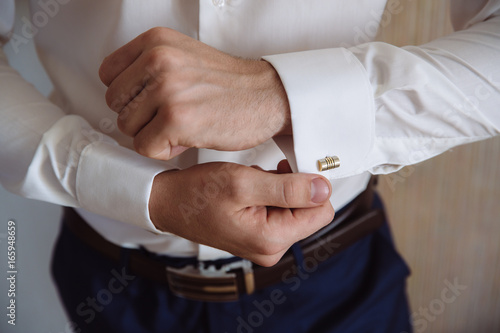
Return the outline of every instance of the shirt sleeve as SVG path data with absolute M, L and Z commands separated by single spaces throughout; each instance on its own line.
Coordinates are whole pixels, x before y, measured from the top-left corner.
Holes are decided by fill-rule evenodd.
M 335 48 L 269 56 L 263 58 L 274 66 L 281 78 L 287 93 L 291 110 L 293 137 L 276 139 L 295 171 L 318 173 L 316 161 L 327 156 L 337 155 L 342 166 L 322 174 L 332 179 L 355 175 L 367 171 L 376 174 L 394 172 L 407 165 L 417 163 L 441 153 L 455 146 L 496 136 L 500 130 L 500 40 L 500 1 L 492 0 L 470 6 L 472 1 L 456 0 L 452 12 L 454 27 L 461 30 L 421 46 L 396 47 L 385 43 L 373 42 L 346 48 Z
M 80 207 L 92 212 L 146 229 L 156 233 L 161 233 L 150 220 L 148 206 L 150 192 L 155 175 L 171 167 L 167 163 L 149 159 L 119 145 L 111 138 L 93 129 L 84 118 L 74 115 L 67 115 L 42 95 L 9 66 L 5 54 L 0 50 L 0 182 L 7 190 L 25 197 L 67 206 Z

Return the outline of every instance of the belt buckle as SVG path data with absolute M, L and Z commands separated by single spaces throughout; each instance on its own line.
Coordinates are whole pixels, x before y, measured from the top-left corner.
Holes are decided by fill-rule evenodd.
M 176 295 L 193 300 L 217 302 L 234 301 L 238 300 L 241 293 L 252 294 L 255 289 L 255 284 L 252 263 L 247 260 L 244 259 L 216 268 L 212 265 L 208 267 L 204 267 L 203 263 L 199 263 L 198 267 L 192 266 L 188 266 L 181 268 L 166 267 L 166 274 L 170 289 Z M 243 277 L 238 284 L 238 275 Z M 243 273 L 240 275 L 236 272 L 239 270 Z

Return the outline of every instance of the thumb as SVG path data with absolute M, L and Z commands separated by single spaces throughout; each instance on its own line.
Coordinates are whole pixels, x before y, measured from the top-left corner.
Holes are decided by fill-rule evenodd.
M 314 174 L 297 173 L 277 174 L 262 172 L 258 181 L 254 181 L 253 192 L 252 190 L 253 201 L 256 205 L 280 207 L 285 208 L 303 208 L 319 206 L 329 199 L 331 192 L 331 184 L 325 177 Z

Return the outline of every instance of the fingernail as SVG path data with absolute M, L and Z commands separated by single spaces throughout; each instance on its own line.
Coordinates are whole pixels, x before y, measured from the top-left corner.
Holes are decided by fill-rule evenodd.
M 329 187 L 325 180 L 321 178 L 316 178 L 312 180 L 311 185 L 311 200 L 315 203 L 321 203 L 325 201 L 328 197 L 329 195 Z

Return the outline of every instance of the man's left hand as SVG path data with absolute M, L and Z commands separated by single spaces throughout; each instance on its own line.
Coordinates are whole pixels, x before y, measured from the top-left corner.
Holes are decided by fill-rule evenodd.
M 106 101 L 110 108 L 119 114 L 117 122 L 120 131 L 134 138 L 134 145 L 137 152 L 148 157 L 167 160 L 192 147 L 222 150 L 241 150 L 253 147 L 275 136 L 291 134 L 290 113 L 286 94 L 278 74 L 270 64 L 262 60 L 247 60 L 231 56 L 174 30 L 166 28 L 154 28 L 142 34 L 104 59 L 99 71 L 102 82 L 107 86 Z

